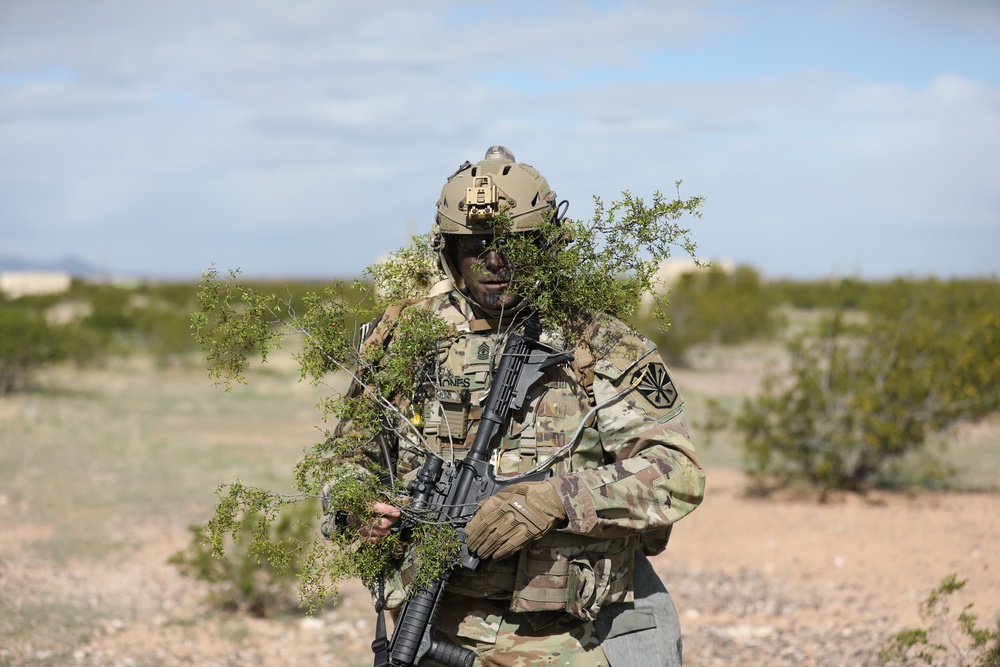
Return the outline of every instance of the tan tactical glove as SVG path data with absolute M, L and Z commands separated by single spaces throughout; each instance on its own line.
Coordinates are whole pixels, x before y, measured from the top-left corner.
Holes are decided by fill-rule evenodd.
M 466 528 L 468 550 L 481 558 L 493 557 L 498 560 L 514 555 L 524 546 L 552 529 L 567 517 L 562 501 L 554 486 L 546 481 L 517 483 L 484 500 Z

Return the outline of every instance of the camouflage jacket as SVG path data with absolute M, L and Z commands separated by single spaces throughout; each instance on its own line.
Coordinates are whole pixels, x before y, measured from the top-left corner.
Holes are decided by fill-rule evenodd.
M 494 457 L 497 477 L 512 477 L 536 468 L 551 468 L 568 516 L 566 524 L 525 547 L 517 556 L 502 561 L 484 560 L 476 572 L 461 569 L 452 576 L 449 588 L 453 595 L 509 602 L 511 611 L 551 613 L 527 614 L 542 625 L 565 613 L 591 621 L 604 604 L 632 600 L 632 568 L 637 549 L 653 555 L 665 549 L 671 526 L 699 505 L 704 491 L 704 476 L 691 444 L 683 412 L 684 402 L 653 344 L 621 322 L 610 318 L 594 327 L 587 342 L 576 350 L 574 363 L 553 367 L 532 389 L 525 410 L 515 413 Z M 410 306 L 432 309 L 453 327 L 456 334 L 440 346 L 432 380 L 414 406 L 426 444 L 446 459 L 460 459 L 471 445 L 507 327 L 475 317 L 471 304 L 457 291 L 447 291 Z M 403 432 L 398 448 L 399 474 L 405 478 L 419 470 L 421 447 Z M 564 346 L 560 336 L 546 331 L 541 339 L 557 348 Z M 402 600 L 402 591 L 389 591 L 390 608 Z M 405 586 L 410 563 L 402 563 L 399 583 Z M 490 629 L 470 627 L 459 635 L 472 636 Z

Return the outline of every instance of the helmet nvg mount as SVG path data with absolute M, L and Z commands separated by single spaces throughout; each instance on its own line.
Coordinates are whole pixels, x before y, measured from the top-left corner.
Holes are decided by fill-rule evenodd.
M 514 155 L 505 147 L 497 145 L 488 149 L 483 160 L 473 165 L 466 161 L 448 180 L 437 202 L 436 231 L 440 234 L 489 234 L 493 232 L 491 221 L 501 211 L 507 212 L 511 220 L 511 232 L 524 232 L 536 229 L 556 215 L 556 194 L 535 168 L 515 161 Z

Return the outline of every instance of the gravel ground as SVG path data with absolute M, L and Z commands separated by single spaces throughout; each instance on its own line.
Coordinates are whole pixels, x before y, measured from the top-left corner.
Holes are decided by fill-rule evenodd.
M 653 561 L 677 603 L 685 635 L 685 665 L 860 666 L 877 665 L 876 653 L 885 637 L 918 623 L 917 606 L 945 575 L 953 571 L 970 581 L 954 609 L 972 601 L 981 619 L 992 619 L 1000 609 L 1000 569 L 994 563 L 1000 539 L 1000 495 L 970 494 L 844 496 L 822 505 L 809 498 L 753 499 L 743 495 L 743 477 L 735 471 L 709 470 L 709 492 L 703 507 L 677 527 L 670 549 Z M 37 562 L 23 546 L 44 536 L 44 530 L 18 523 L 16 508 L 0 502 L 0 522 L 4 526 L 0 554 L 0 638 L 0 665 L 67 665 L 125 667 L 192 665 L 258 667 L 370 665 L 374 617 L 365 589 L 355 582 L 346 585 L 339 605 L 314 617 L 291 611 L 266 620 L 214 612 L 203 602 L 205 585 L 185 578 L 164 561 L 188 541 L 183 528 L 154 525 L 121 525 L 139 543 L 137 549 L 101 563 L 71 560 L 58 566 Z

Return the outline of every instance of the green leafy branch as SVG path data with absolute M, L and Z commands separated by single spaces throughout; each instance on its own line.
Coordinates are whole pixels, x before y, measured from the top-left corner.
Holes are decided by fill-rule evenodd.
M 257 356 L 265 363 L 269 352 L 280 347 L 280 334 L 274 330 L 280 322 L 281 304 L 273 295 L 269 297 L 243 286 L 237 281 L 239 270 L 230 271 L 227 279 L 220 279 L 217 270 L 213 267 L 203 273 L 203 278 L 196 296 L 199 310 L 192 314 L 192 324 L 195 340 L 202 349 L 211 377 L 217 381 L 222 380 L 230 392 L 233 383 L 246 384 L 245 375 L 252 357 Z
M 661 309 L 666 305 L 665 292 L 655 277 L 662 263 L 679 249 L 695 258 L 696 246 L 689 229 L 678 222 L 685 216 L 700 218 L 704 198 L 699 196 L 682 199 L 678 180 L 676 198 L 669 199 L 657 191 L 649 204 L 627 191 L 620 198 L 607 205 L 595 196 L 595 212 L 590 220 L 550 219 L 532 234 L 510 234 L 510 217 L 501 214 L 495 221 L 497 235 L 494 246 L 506 259 L 512 275 L 511 290 L 523 296 L 540 315 L 547 326 L 561 331 L 570 339 L 577 338 L 597 317 L 610 316 L 628 321 L 637 312 L 643 294 L 651 294 L 656 301 L 661 322 L 666 322 Z
M 207 528 L 214 554 L 223 554 L 227 538 L 250 528 L 249 553 L 281 570 L 290 566 L 292 557 L 301 559 L 300 588 L 303 598 L 320 603 L 336 596 L 340 580 L 358 576 L 371 587 L 383 572 L 398 571 L 402 555 L 414 563 L 411 591 L 432 580 L 455 561 L 459 545 L 453 526 L 435 523 L 406 510 L 406 491 L 391 473 L 380 442 L 384 436 L 399 437 L 426 450 L 426 441 L 407 415 L 433 377 L 440 345 L 454 333 L 438 315 L 423 307 L 406 307 L 365 344 L 358 338 L 361 323 L 375 320 L 394 303 L 410 304 L 424 296 L 442 277 L 430 236 L 420 236 L 385 261 L 366 270 L 367 281 L 356 281 L 350 287 L 340 282 L 303 297 L 301 313 L 293 309 L 291 296 L 264 295 L 241 283 L 238 270 L 222 278 L 214 268 L 205 272 L 198 294 L 199 311 L 191 317 L 196 339 L 203 349 L 211 377 L 227 385 L 244 384 L 252 357 L 262 361 L 290 335 L 302 341 L 302 351 L 296 355 L 302 379 L 331 389 L 320 405 L 324 418 L 337 421 L 294 467 L 295 495 L 288 496 L 235 483 L 220 488 L 215 514 Z M 561 329 L 570 340 L 601 315 L 627 317 L 637 309 L 642 292 L 655 291 L 654 272 L 675 247 L 694 253 L 688 230 L 676 222 L 686 213 L 698 218 L 701 197 L 668 200 L 657 192 L 650 206 L 626 192 L 621 200 L 606 207 L 597 199 L 595 217 L 588 223 L 554 219 L 533 235 L 511 234 L 507 215 L 498 220 L 495 247 L 505 254 L 512 271 L 512 289 L 524 295 L 550 327 Z M 343 510 L 353 519 L 309 546 L 274 543 L 272 526 L 290 504 L 326 494 L 328 507 Z M 375 499 L 404 509 L 408 528 L 374 544 L 365 541 L 356 528 L 376 518 L 372 507 Z M 327 379 L 333 373 L 350 379 L 348 392 L 336 391 Z
M 241 525 L 233 525 L 231 535 L 224 544 L 220 542 L 214 547 L 205 538 L 207 527 L 203 525 L 189 526 L 192 537 L 187 547 L 173 554 L 168 562 L 178 567 L 183 574 L 207 583 L 211 587 L 207 599 L 213 606 L 228 611 L 244 611 L 259 617 L 268 616 L 274 608 L 288 603 L 301 570 L 301 564 L 310 546 L 314 529 L 315 503 L 305 501 L 286 506 L 272 523 L 268 540 L 272 557 L 250 550 L 253 545 L 261 541 L 253 535 L 260 525 L 258 516 L 247 516 Z M 223 548 L 227 555 L 226 559 L 218 557 Z
M 404 293 L 414 274 L 407 259 L 394 269 L 382 269 L 370 285 L 356 281 L 351 291 L 341 283 L 304 296 L 301 315 L 291 305 L 291 299 L 261 294 L 240 283 L 238 271 L 222 279 L 216 271 L 206 271 L 197 297 L 201 310 L 193 316 L 196 339 L 203 347 L 211 378 L 224 380 L 228 391 L 234 383 L 244 383 L 251 358 L 259 354 L 263 363 L 286 336 L 299 336 L 303 350 L 296 355 L 302 378 L 318 384 L 335 372 L 349 376 L 352 390 L 344 394 L 333 389 L 321 405 L 325 418 L 333 417 L 339 423 L 294 466 L 294 482 L 299 494 L 288 496 L 234 482 L 220 488 L 214 518 L 205 526 L 214 555 L 223 556 L 229 538 L 250 531 L 249 555 L 279 572 L 287 570 L 293 557 L 305 562 L 299 575 L 304 599 L 321 601 L 336 595 L 337 584 L 344 576 L 359 576 L 370 585 L 398 554 L 399 535 L 378 546 L 363 546 L 356 527 L 373 520 L 372 502 L 376 499 L 395 504 L 405 503 L 405 490 L 388 480 L 387 466 L 375 440 L 380 434 L 406 431 L 419 442 L 423 440 L 398 407 L 417 391 L 438 342 L 449 333 L 446 324 L 427 309 L 408 309 L 401 313 L 386 345 L 361 346 L 357 331 L 362 320 L 375 318 L 388 301 L 376 291 L 389 280 L 393 298 Z M 289 505 L 320 494 L 330 480 L 336 480 L 333 506 L 347 511 L 354 520 L 327 542 L 314 541 L 308 550 L 272 541 L 272 526 Z M 430 548 L 435 552 L 420 560 L 438 564 L 445 536 L 419 529 L 409 542 L 421 553 Z M 427 288 L 413 285 L 410 292 Z

